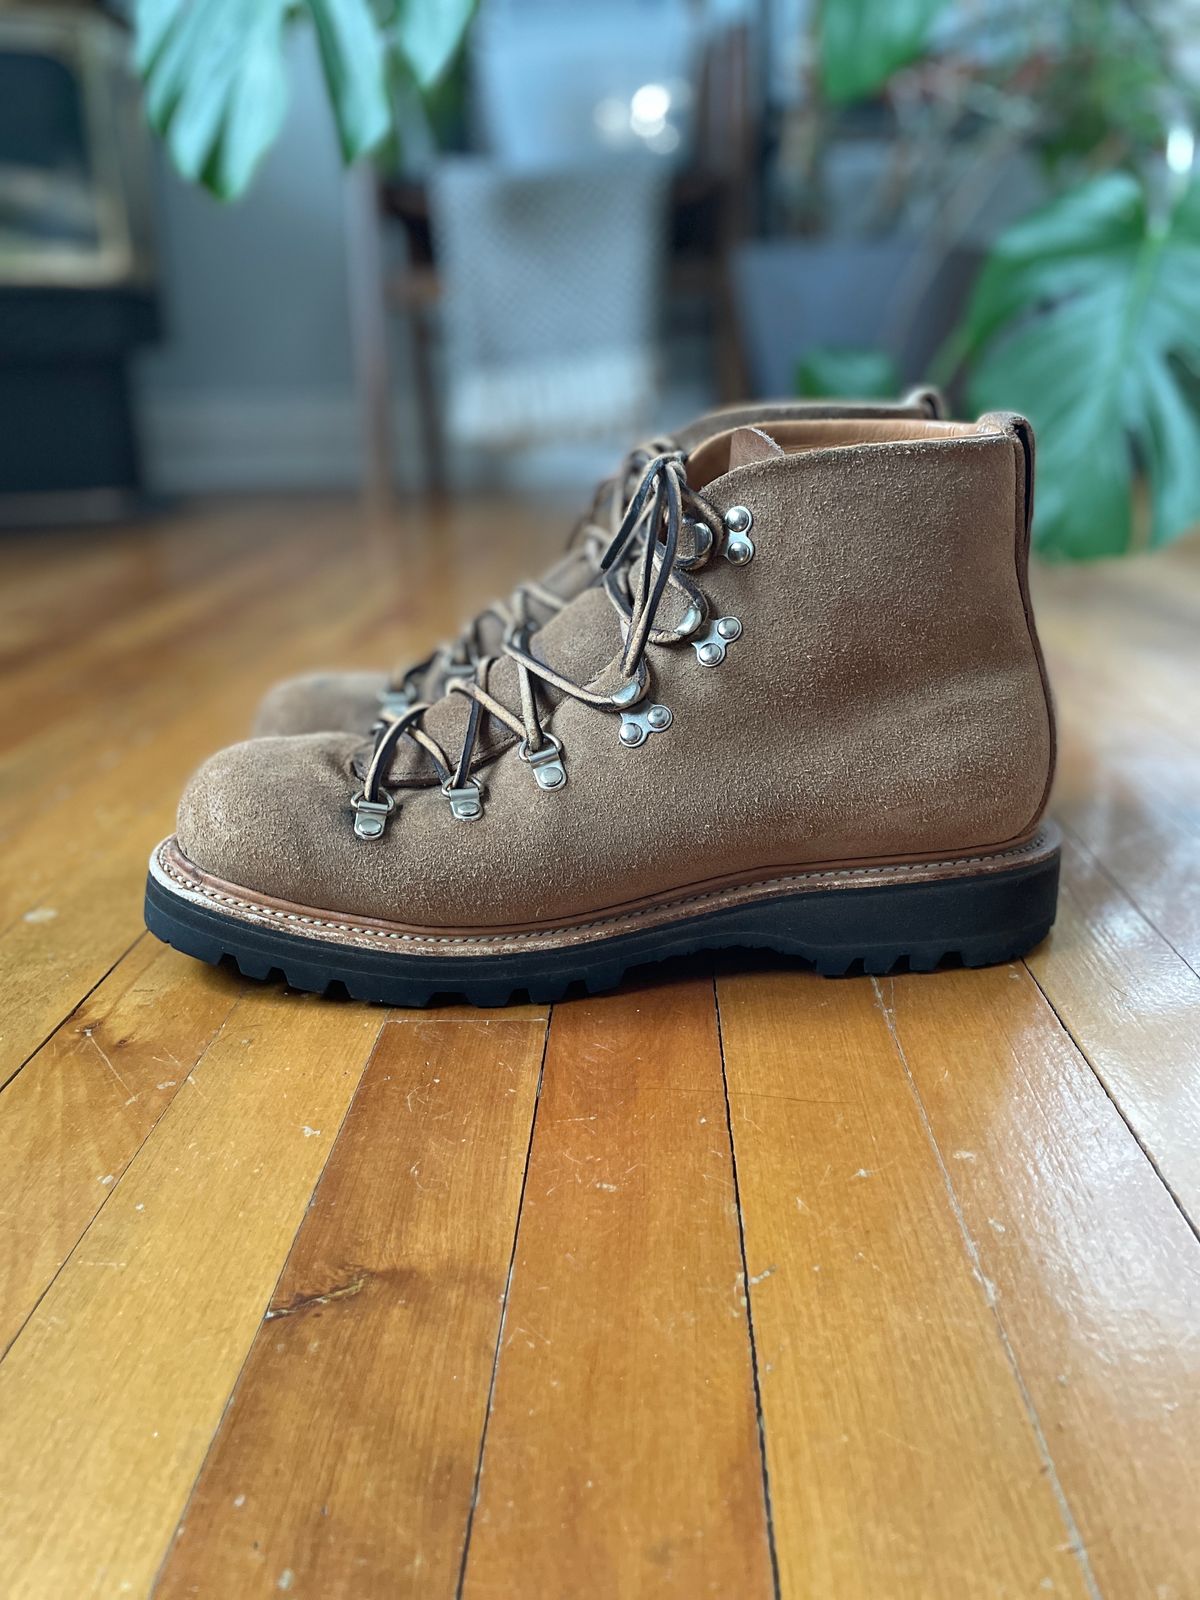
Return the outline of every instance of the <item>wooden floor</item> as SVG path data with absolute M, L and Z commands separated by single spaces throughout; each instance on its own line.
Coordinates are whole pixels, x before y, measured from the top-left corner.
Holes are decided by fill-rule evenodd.
M 892 1600 L 1055 1595 L 1194 1600 L 1200 1577 L 1200 551 L 1039 575 L 1041 610 L 1064 727 L 1055 812 L 1067 831 L 1066 879 L 1057 931 L 1026 963 L 989 971 L 828 981 L 759 961 L 686 966 L 599 999 L 497 1012 L 396 1013 L 258 987 L 192 963 L 140 933 L 143 869 L 192 764 L 245 729 L 254 699 L 276 676 L 319 663 L 376 664 L 421 647 L 551 548 L 563 524 L 543 513 L 462 508 L 368 535 L 349 506 L 308 502 L 190 510 L 146 531 L 10 541 L 0 548 L 3 617 L 0 1129 L 0 1587 L 6 1600 L 95 1596 L 641 1600 L 641 1596 Z

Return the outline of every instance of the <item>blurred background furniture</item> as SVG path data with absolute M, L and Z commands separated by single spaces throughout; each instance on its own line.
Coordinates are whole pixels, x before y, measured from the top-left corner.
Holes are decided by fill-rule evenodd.
M 0 9 L 0 441 L 0 524 L 113 518 L 131 513 L 141 497 L 141 474 L 129 385 L 129 353 L 156 333 L 157 316 L 149 232 L 148 165 L 137 90 L 126 68 L 127 32 L 96 8 L 19 6 Z
M 744 23 L 706 31 L 690 7 L 669 8 L 624 30 L 610 10 L 587 26 L 573 13 L 548 29 L 546 15 L 492 9 L 482 14 L 470 58 L 476 92 L 476 138 L 511 172 L 528 174 L 570 162 L 583 168 L 617 156 L 638 157 L 663 169 L 667 184 L 663 318 L 670 329 L 694 332 L 708 345 L 720 395 L 730 399 L 744 390 L 744 373 L 732 311 L 732 254 L 753 221 L 758 150 L 751 33 Z M 440 489 L 446 482 L 447 419 L 438 368 L 439 325 L 445 292 L 428 176 L 400 175 L 382 180 L 379 198 L 384 216 L 401 225 L 403 262 L 385 275 L 386 302 L 408 325 L 425 487 Z M 369 474 L 376 481 L 392 481 L 391 459 L 375 462 Z M 371 432 L 381 447 L 391 438 L 385 427 Z
M 645 159 L 634 157 L 545 171 L 519 172 L 485 158 L 443 159 L 432 173 L 431 204 L 440 274 L 446 285 L 441 331 L 445 351 L 444 412 L 450 437 L 464 447 L 492 450 L 535 448 L 544 440 L 640 433 L 648 424 L 658 386 L 658 345 L 665 175 Z

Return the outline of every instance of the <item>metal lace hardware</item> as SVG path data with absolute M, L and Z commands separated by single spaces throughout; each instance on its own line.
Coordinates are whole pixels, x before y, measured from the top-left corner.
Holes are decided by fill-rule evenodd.
M 724 661 L 728 645 L 740 638 L 743 630 L 740 620 L 733 616 L 724 616 L 713 622 L 703 635 L 692 642 L 700 664 L 706 667 L 717 667 Z
M 484 811 L 482 795 L 483 789 L 479 780 L 471 778 L 463 786 L 455 787 L 449 778 L 441 784 L 442 793 L 449 799 L 451 812 L 456 820 L 467 822 L 481 819 Z
M 663 704 L 656 703 L 641 711 L 627 711 L 623 714 L 618 737 L 621 744 L 628 748 L 636 748 L 645 743 L 651 733 L 663 732 L 671 726 L 674 718 L 670 708 Z
M 527 738 L 522 740 L 517 751 L 519 758 L 532 768 L 537 785 L 543 790 L 554 790 L 563 787 L 567 781 L 567 774 L 562 759 L 563 748 L 560 740 L 550 733 L 543 733 L 543 745 L 537 751 L 530 751 Z
M 396 803 L 391 793 L 383 790 L 381 799 L 371 800 L 367 799 L 364 791 L 360 791 L 352 797 L 350 804 L 355 814 L 354 831 L 357 837 L 364 840 L 373 840 L 382 836 L 388 819 L 394 810 Z

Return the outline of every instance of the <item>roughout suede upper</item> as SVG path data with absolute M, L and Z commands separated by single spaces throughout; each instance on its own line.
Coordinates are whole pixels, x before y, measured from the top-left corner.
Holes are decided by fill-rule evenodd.
M 267 692 L 256 713 L 252 733 L 257 737 L 328 731 L 366 733 L 378 716 L 380 698 L 393 676 L 383 671 L 373 673 L 324 671 L 284 680 Z M 833 401 L 784 401 L 727 406 L 701 415 L 672 435 L 682 449 L 690 449 L 718 432 L 751 422 L 769 422 L 786 419 L 863 418 L 936 418 L 942 414 L 942 399 L 934 389 L 920 388 L 896 402 Z M 575 551 L 557 561 L 537 579 L 540 585 L 564 600 L 582 591 L 594 578 L 594 566 Z M 443 689 L 439 669 L 435 664 L 416 685 L 421 699 L 436 699 Z M 503 631 L 498 627 L 487 641 L 488 650 L 499 650 Z
M 568 782 L 561 790 L 540 790 L 508 731 L 493 724 L 476 773 L 486 786 L 483 818 L 456 822 L 426 757 L 403 740 L 392 773 L 427 785 L 397 791 L 397 809 L 380 840 L 357 839 L 351 813 L 357 735 L 324 735 L 251 741 L 216 754 L 190 782 L 179 811 L 178 843 L 198 867 L 233 884 L 298 905 L 437 928 L 488 928 L 600 912 L 645 895 L 679 891 L 721 876 L 831 863 L 959 856 L 1019 842 L 1032 832 L 1046 803 L 1053 761 L 1052 717 L 1026 596 L 1029 425 L 1001 414 L 972 427 L 935 422 L 790 423 L 784 452 L 722 471 L 729 447 L 705 447 L 719 474 L 701 490 L 718 517 L 736 505 L 752 512 L 753 561 L 737 567 L 719 549 L 695 578 L 713 617 L 736 616 L 743 626 L 719 667 L 702 666 L 692 639 L 648 648 L 649 699 L 672 708 L 672 726 L 631 750 L 618 742 L 619 716 L 562 698 L 544 723 L 562 743 Z M 581 680 L 609 675 L 622 643 L 613 606 L 595 586 L 575 599 L 536 636 L 537 654 Z M 459 749 L 467 701 L 454 695 L 433 706 L 425 723 L 451 752 Z M 516 707 L 514 664 L 499 663 L 491 690 Z

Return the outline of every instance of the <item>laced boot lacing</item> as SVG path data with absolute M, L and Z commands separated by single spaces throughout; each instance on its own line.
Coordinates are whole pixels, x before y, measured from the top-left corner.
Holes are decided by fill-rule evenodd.
M 597 693 L 534 657 L 527 646 L 532 623 L 519 615 L 509 624 L 500 654 L 516 663 L 520 708 L 514 711 L 489 691 L 488 680 L 499 656 L 486 656 L 476 664 L 473 676 L 452 679 L 447 692 L 468 698 L 470 707 L 461 750 L 453 759 L 421 724 L 429 702 L 383 714 L 360 790 L 352 799 L 356 832 L 362 838 L 378 838 L 397 802 L 384 781 L 399 742 L 406 737 L 428 754 L 454 814 L 465 821 L 482 815 L 482 786 L 470 771 L 486 716 L 492 717 L 519 737 L 518 756 L 538 769 L 552 766 L 552 772 L 536 771 L 540 787 L 561 787 L 566 780 L 561 741 L 543 728 L 539 696 L 546 686 L 609 715 L 642 701 L 648 689 L 647 648 L 675 644 L 695 633 L 708 614 L 707 602 L 690 575 L 708 562 L 722 525 L 720 517 L 687 482 L 683 452 L 673 449 L 650 458 L 598 563 L 605 592 L 616 612 L 624 643 L 620 659 L 621 684 L 611 693 Z M 661 622 L 657 616 L 668 589 L 677 590 L 687 602 L 682 616 L 674 627 Z M 690 547 L 681 551 L 680 534 L 685 524 L 691 532 Z
M 414 665 L 410 664 L 395 675 L 380 698 L 385 712 L 402 713 L 420 698 L 419 686 L 432 670 L 447 684 L 456 678 L 472 676 L 477 663 L 487 652 L 483 633 L 489 620 L 503 637 L 538 628 L 555 615 L 569 602 L 534 580 L 527 580 L 516 587 L 507 602 L 493 601 L 472 619 L 457 637 Z M 568 540 L 566 550 L 580 549 L 596 571 L 621 522 L 625 508 L 651 461 L 677 449 L 673 440 L 663 437 L 634 446 L 616 472 L 598 485 L 588 512 L 575 525 Z

